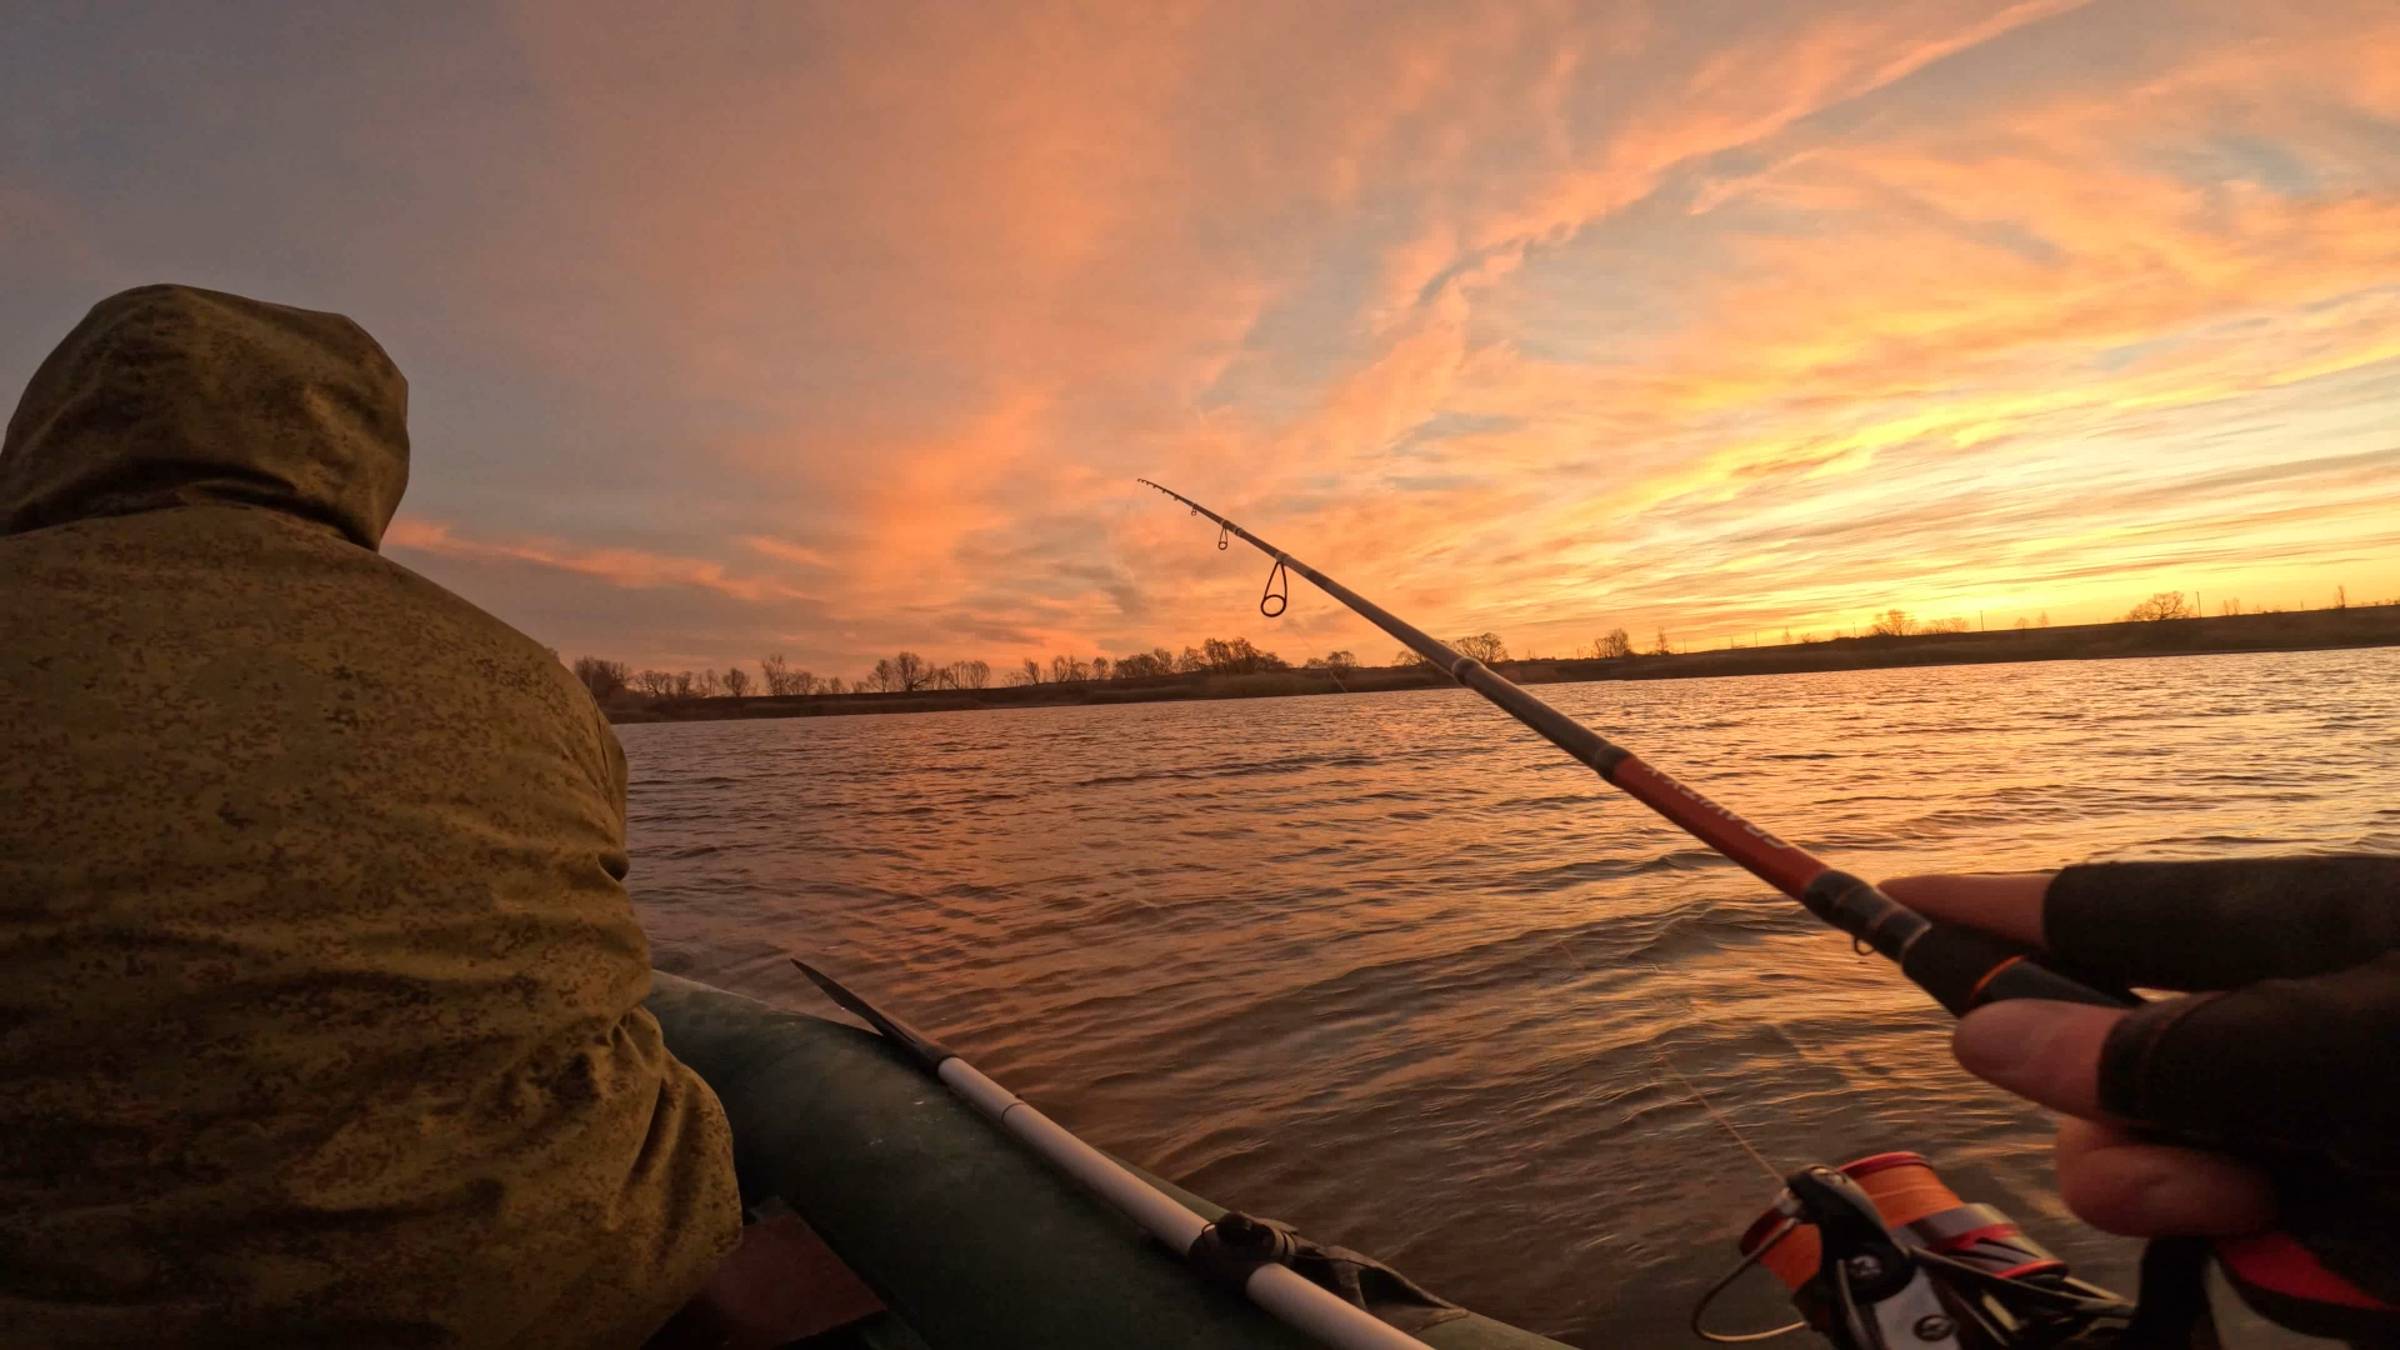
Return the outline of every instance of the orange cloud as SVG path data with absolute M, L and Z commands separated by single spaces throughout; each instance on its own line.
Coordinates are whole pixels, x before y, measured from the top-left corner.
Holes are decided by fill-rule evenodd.
M 776 581 L 731 576 L 723 564 L 705 559 L 672 556 L 618 547 L 581 547 L 557 539 L 473 539 L 460 536 L 446 523 L 404 516 L 391 524 L 384 537 L 385 548 L 474 562 L 524 563 L 593 578 L 615 587 L 642 589 L 687 587 L 703 589 L 749 602 L 801 598 L 805 593 Z
M 740 542 L 753 551 L 779 561 L 808 568 L 825 569 L 833 567 L 835 563 L 829 555 L 816 548 L 769 536 L 746 536 Z
M 2400 406 L 2400 293 L 2390 282 L 2400 209 L 2400 16 L 2387 5 L 2192 6 L 2173 23 L 2074 0 L 1753 6 L 1705 19 L 1672 4 L 1082 7 L 827 5 L 746 17 L 537 2 L 425 37 L 332 25 L 317 83 L 257 85 L 198 28 L 181 35 L 220 110 L 206 147 L 164 118 L 111 133 L 160 198 L 137 220 L 72 182 L 10 184 L 12 282 L 142 275 L 158 258 L 305 259 L 206 280 L 349 309 L 387 340 L 414 380 L 422 470 L 393 547 L 552 642 L 649 662 L 748 659 L 771 643 L 820 670 L 849 670 L 902 645 L 945 657 L 1126 650 L 1237 629 L 1271 645 L 1381 649 L 1372 632 L 1304 596 L 1273 633 L 1252 614 L 1261 567 L 1213 551 L 1204 528 L 1130 485 L 1143 472 L 1196 494 L 1443 632 L 1490 626 L 1559 649 L 1616 625 L 1705 643 L 1762 627 L 1841 626 L 1872 607 L 2020 606 L 2091 618 L 2170 585 L 2400 592 L 2379 512 L 2400 515 L 2400 476 L 2368 473 Z M 316 184 L 287 166 L 364 161 L 376 184 Z M 345 294 L 304 294 L 325 275 L 357 278 Z M 0 98 L 56 103 L 39 81 Z

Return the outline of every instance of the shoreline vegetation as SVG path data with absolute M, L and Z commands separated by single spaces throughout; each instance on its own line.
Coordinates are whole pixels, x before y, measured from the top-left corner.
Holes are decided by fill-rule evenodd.
M 1927 666 L 2400 646 L 2400 602 L 2308 611 L 2134 619 L 2109 623 L 1983 631 L 1902 632 L 1707 651 L 1493 661 L 1494 668 L 1519 684 L 1769 675 Z M 1309 666 L 1244 671 L 1199 671 L 1021 683 L 998 687 L 711 697 L 647 694 L 626 686 L 601 698 L 612 722 L 629 723 L 904 713 L 1381 692 L 1455 686 L 1445 674 L 1422 662 L 1379 667 L 1313 661 Z

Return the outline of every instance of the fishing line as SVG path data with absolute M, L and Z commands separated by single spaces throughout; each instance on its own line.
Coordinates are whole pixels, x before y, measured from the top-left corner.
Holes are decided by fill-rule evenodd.
M 1672 1061 L 1657 1041 L 1651 1041 L 1650 1048 L 1658 1063 L 1674 1077 L 1697 1104 L 1780 1186 L 1787 1172 L 1774 1166 Z M 1648 962 L 1654 974 L 1663 983 L 1667 974 L 1654 962 Z M 1700 1010 L 1688 1000 L 1684 1001 L 1697 1017 Z
M 1786 1173 L 1776 1168 L 1674 1063 L 1654 1039 L 1648 1047 L 1658 1064 L 1680 1084 L 1687 1095 L 1706 1114 L 1772 1179 L 1780 1185 Z M 1595 973 L 1567 943 L 1567 938 L 1563 935 L 1550 944 L 1588 976 Z M 1662 983 L 1666 973 L 1654 962 L 1646 962 Z M 1697 1016 L 1700 1010 L 1686 1002 Z
M 1805 1318 L 1758 1331 L 1732 1333 L 1718 1332 L 1704 1325 L 1706 1314 L 1720 1295 L 1801 1226 L 1799 1219 L 1788 1219 L 1698 1299 L 1689 1316 L 1688 1327 L 1699 1339 L 1718 1344 L 1751 1344 L 1780 1338 L 1807 1328 Z M 1649 1046 L 1659 1065 L 1675 1078 L 1689 1096 L 1781 1188 L 1787 1173 L 1775 1167 L 1674 1063 L 1655 1040 Z M 1660 984 L 1661 990 L 1681 1000 L 1699 1020 L 1705 1021 L 1705 1014 L 1685 995 L 1664 988 L 1666 973 L 1654 960 L 1646 963 Z M 1579 965 L 1583 964 L 1561 939 L 1560 946 Z
M 1771 1178 L 1780 1184 L 1786 1174 L 1774 1166 L 1731 1122 L 1671 1060 L 1654 1042 L 1651 1048 L 1660 1065 L 1673 1075 L 1691 1097 L 1750 1157 Z

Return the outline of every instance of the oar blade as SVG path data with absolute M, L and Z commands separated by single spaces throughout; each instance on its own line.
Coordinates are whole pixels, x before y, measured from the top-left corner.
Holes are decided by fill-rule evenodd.
M 929 1069 L 937 1068 L 944 1061 L 954 1057 L 953 1052 L 898 1017 L 882 1010 L 833 977 L 796 957 L 791 957 L 792 963 L 836 1004 L 866 1021 L 884 1036 L 905 1048 Z

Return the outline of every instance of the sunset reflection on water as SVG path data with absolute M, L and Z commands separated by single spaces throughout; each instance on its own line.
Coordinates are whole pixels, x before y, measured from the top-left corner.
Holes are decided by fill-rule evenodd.
M 800 952 L 880 995 L 1093 1141 L 1210 1194 L 1384 1257 L 1447 1297 L 1581 1344 L 1682 1344 L 1682 1317 L 1774 1184 L 1659 1062 L 1662 1056 L 1779 1169 L 1902 1147 L 1930 1153 L 1962 1195 L 2001 1204 L 2094 1278 L 2130 1285 L 2131 1246 L 2075 1227 L 2050 1191 L 2041 1115 L 1966 1078 L 1948 1061 L 1945 1017 L 1896 974 L 1465 693 L 623 727 L 633 764 L 634 888 L 664 966 L 797 1008 L 821 1009 L 781 959 Z M 2035 868 L 2101 855 L 2207 855 L 2400 846 L 2400 653 L 2387 650 L 1890 671 L 1759 679 L 1548 686 L 1543 695 L 1790 841 L 1859 874 Z M 1725 1307 L 1726 1326 L 1771 1320 L 1777 1300 L 1762 1287 Z

